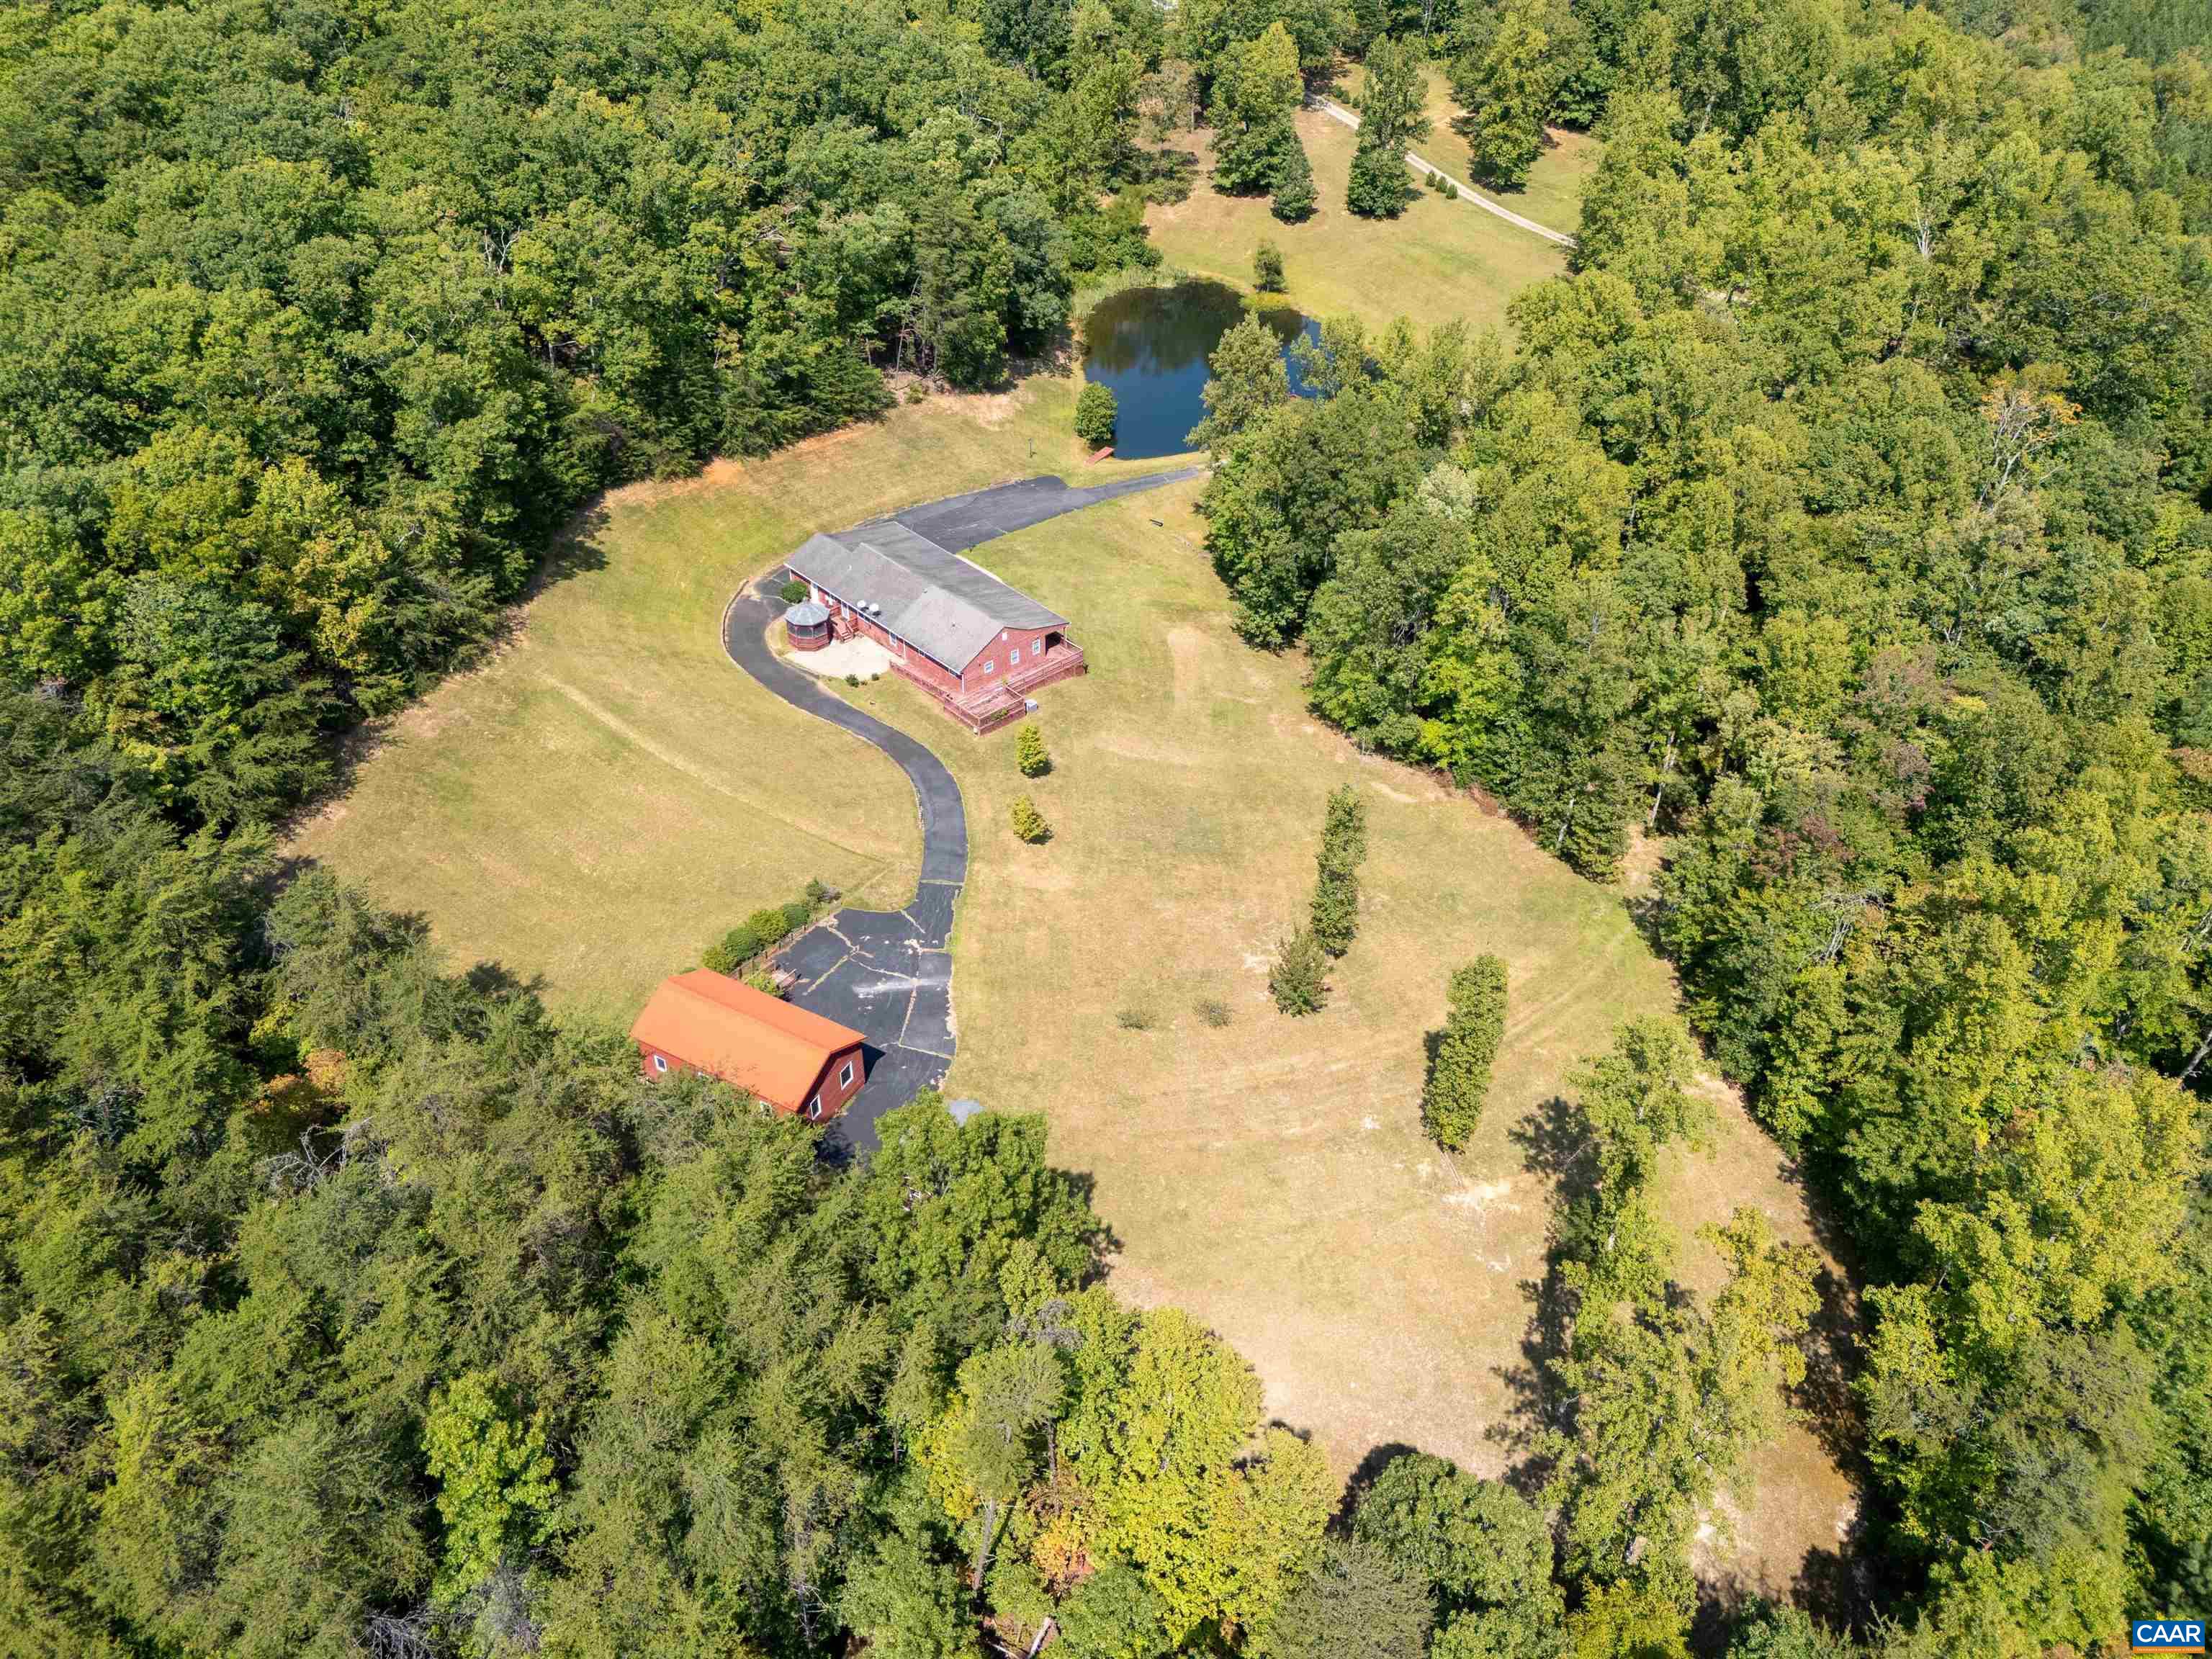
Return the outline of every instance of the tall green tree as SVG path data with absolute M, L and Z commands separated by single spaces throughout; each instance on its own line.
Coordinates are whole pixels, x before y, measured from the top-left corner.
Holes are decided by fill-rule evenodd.
M 1612 1048 L 1576 1068 L 1570 1083 L 1589 1127 L 1598 1205 L 1612 1212 L 1649 1182 L 1662 1148 L 1678 1139 L 1700 1146 L 1711 1133 L 1715 1115 L 1711 1104 L 1690 1091 L 1694 1056 L 1688 1036 L 1676 1020 L 1663 1017 L 1646 1017 L 1626 1021 L 1617 1030 Z
M 976 1542 L 969 1588 L 981 1590 L 1007 1508 L 1032 1482 L 1043 1454 L 1043 1431 L 1060 1411 L 1065 1384 L 1057 1357 L 1050 1349 L 1033 1343 L 996 1346 L 971 1356 L 960 1369 L 953 1397 L 943 1417 L 924 1440 L 919 1453 L 956 1522 L 974 1524 Z
M 1327 804 L 1321 846 L 1317 854 L 1316 883 L 1310 907 L 1309 933 L 1329 956 L 1342 956 L 1348 948 L 1357 931 L 1359 896 L 1358 871 L 1366 854 L 1365 810 L 1354 787 L 1346 784 L 1331 792 Z
M 1469 1475 L 1444 1458 L 1407 1452 L 1389 1461 L 1360 1498 L 1351 1519 L 1353 1535 L 1382 1552 L 1429 1593 L 1440 1636 L 1456 1628 L 1460 1647 L 1534 1659 L 1556 1649 L 1563 1603 L 1553 1580 L 1553 1542 L 1543 1512 L 1509 1486 Z
M 1507 976 L 1504 962 L 1487 954 L 1453 972 L 1448 989 L 1446 1023 L 1435 1041 L 1422 1098 L 1423 1125 L 1438 1145 L 1450 1151 L 1462 1150 L 1477 1126 L 1490 1089 L 1492 1069 L 1504 1032 L 1507 1000 Z
M 1453 60 L 1451 76 L 1455 98 L 1467 112 L 1462 122 L 1475 180 L 1510 191 L 1522 188 L 1545 140 L 1544 127 L 1560 78 L 1551 31 L 1553 8 L 1544 0 L 1505 0 L 1481 47 Z
M 1328 1540 L 1313 1569 L 1299 1582 L 1255 1643 L 1254 1650 L 1280 1659 L 1321 1659 L 1321 1656 L 1363 1656 L 1376 1659 L 1424 1650 L 1432 1620 L 1428 1599 L 1421 1586 L 1410 1581 L 1383 1551 L 1355 1540 Z
M 442 1591 L 448 1597 L 472 1589 L 487 1578 L 508 1548 L 540 1541 L 544 1514 L 558 1491 L 540 1423 L 519 1424 L 501 1407 L 484 1372 L 465 1373 L 434 1395 L 423 1430 L 428 1470 L 439 1485 L 438 1507 L 447 1538 L 440 1577 Z
M 1289 123 L 1303 95 L 1297 47 L 1279 21 L 1271 23 L 1255 38 L 1228 46 L 1218 63 L 1207 107 L 1207 120 L 1214 133 L 1213 184 L 1217 189 L 1234 195 L 1270 191 L 1275 184 L 1285 145 L 1297 143 Z
M 1406 151 L 1430 131 L 1419 52 L 1410 41 L 1395 41 L 1387 36 L 1371 42 L 1366 58 L 1367 77 L 1360 101 L 1361 126 L 1351 174 L 1349 205 L 1353 212 L 1368 216 L 1395 217 L 1413 194 L 1404 159 Z
M 1223 333 L 1209 360 L 1210 375 L 1201 394 L 1208 414 L 1187 440 L 1194 446 L 1221 453 L 1237 436 L 1291 397 L 1281 346 L 1273 332 L 1257 316 L 1248 314 Z
M 1271 190 L 1271 213 L 1285 223 L 1300 223 L 1311 216 L 1319 202 L 1311 165 L 1303 142 L 1294 126 L 1287 130 L 1279 146 Z

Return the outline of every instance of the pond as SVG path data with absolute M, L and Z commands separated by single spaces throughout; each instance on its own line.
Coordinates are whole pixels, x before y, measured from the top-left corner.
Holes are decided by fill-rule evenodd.
M 1246 314 L 1240 293 L 1224 283 L 1203 281 L 1123 290 L 1098 302 L 1085 322 L 1085 376 L 1112 389 L 1119 406 L 1114 453 L 1121 459 L 1142 459 L 1180 453 L 1190 448 L 1188 434 L 1206 416 L 1201 392 L 1209 376 L 1208 359 L 1224 333 Z M 1283 343 L 1292 392 L 1309 395 L 1287 348 L 1299 336 L 1318 340 L 1318 325 L 1287 307 L 1260 309 L 1257 314 Z

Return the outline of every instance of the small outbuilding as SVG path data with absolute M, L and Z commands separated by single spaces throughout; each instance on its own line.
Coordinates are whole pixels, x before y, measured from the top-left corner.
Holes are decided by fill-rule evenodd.
M 780 1111 L 819 1121 L 836 1115 L 866 1080 L 862 1033 L 708 969 L 702 969 L 669 977 L 656 990 L 630 1029 L 645 1075 L 653 1079 L 678 1069 L 708 1074 L 768 1102 Z
M 808 599 L 791 607 L 785 613 L 787 639 L 793 649 L 804 651 L 820 650 L 830 642 L 831 635 L 830 611 L 825 605 Z

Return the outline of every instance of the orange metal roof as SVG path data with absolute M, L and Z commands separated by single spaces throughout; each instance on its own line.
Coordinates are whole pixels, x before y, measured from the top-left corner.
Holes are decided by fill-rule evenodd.
M 861 1033 L 708 969 L 701 969 L 670 977 L 658 988 L 630 1029 L 633 1039 L 793 1111 L 799 1109 L 830 1058 L 864 1042 Z

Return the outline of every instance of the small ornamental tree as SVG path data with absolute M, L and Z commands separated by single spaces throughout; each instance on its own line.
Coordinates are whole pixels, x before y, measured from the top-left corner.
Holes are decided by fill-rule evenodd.
M 1024 777 L 1035 778 L 1047 775 L 1052 769 L 1052 762 L 1040 730 L 1034 723 L 1025 723 L 1018 729 L 1016 742 L 1016 758 L 1018 769 Z
M 1287 130 L 1279 146 L 1271 206 L 1273 216 L 1284 223 L 1298 223 L 1310 216 L 1319 203 L 1311 166 L 1294 128 Z
M 1280 292 L 1284 290 L 1285 281 L 1285 264 L 1281 250 L 1270 240 L 1263 240 L 1256 246 L 1253 260 L 1255 285 L 1262 291 Z
M 1310 908 L 1310 928 L 1322 949 L 1332 956 L 1342 956 L 1356 933 L 1359 890 L 1358 871 L 1365 852 L 1364 811 L 1355 791 L 1347 784 L 1332 793 L 1328 803 Z
M 1454 972 L 1449 983 L 1446 1022 L 1432 1056 L 1422 1101 L 1423 1123 L 1428 1133 L 1444 1150 L 1463 1150 L 1478 1123 L 1491 1081 L 1492 1066 L 1502 1038 L 1507 1003 L 1507 975 L 1504 963 L 1496 956 L 1486 955 Z
M 1359 890 L 1356 869 L 1332 866 L 1324 860 L 1320 866 L 1310 908 L 1310 927 L 1318 944 L 1332 957 L 1343 957 L 1356 933 Z
M 1024 842 L 1031 844 L 1041 844 L 1050 837 L 1052 832 L 1048 824 L 1030 798 L 1024 795 L 1015 799 L 1011 806 L 1011 821 L 1015 834 Z
M 1325 1006 L 1327 996 L 1325 954 L 1310 930 L 1300 929 L 1284 939 L 1269 976 L 1270 991 L 1279 1012 L 1296 1017 L 1316 1012 Z
M 810 586 L 806 581 L 794 577 L 783 582 L 780 590 L 781 598 L 788 605 L 797 605 L 807 599 L 811 592 Z
M 1112 444 L 1118 416 L 1118 404 L 1112 389 L 1100 383 L 1088 383 L 1079 394 L 1075 414 L 1075 430 L 1086 444 L 1096 449 Z
M 1325 811 L 1322 857 L 1325 860 L 1355 867 L 1364 860 L 1366 849 L 1364 808 L 1356 790 L 1347 783 L 1330 793 Z
M 713 971 L 727 974 L 733 971 L 764 948 L 761 936 L 748 925 L 741 924 L 731 929 L 719 940 L 707 947 L 702 955 L 702 965 Z

